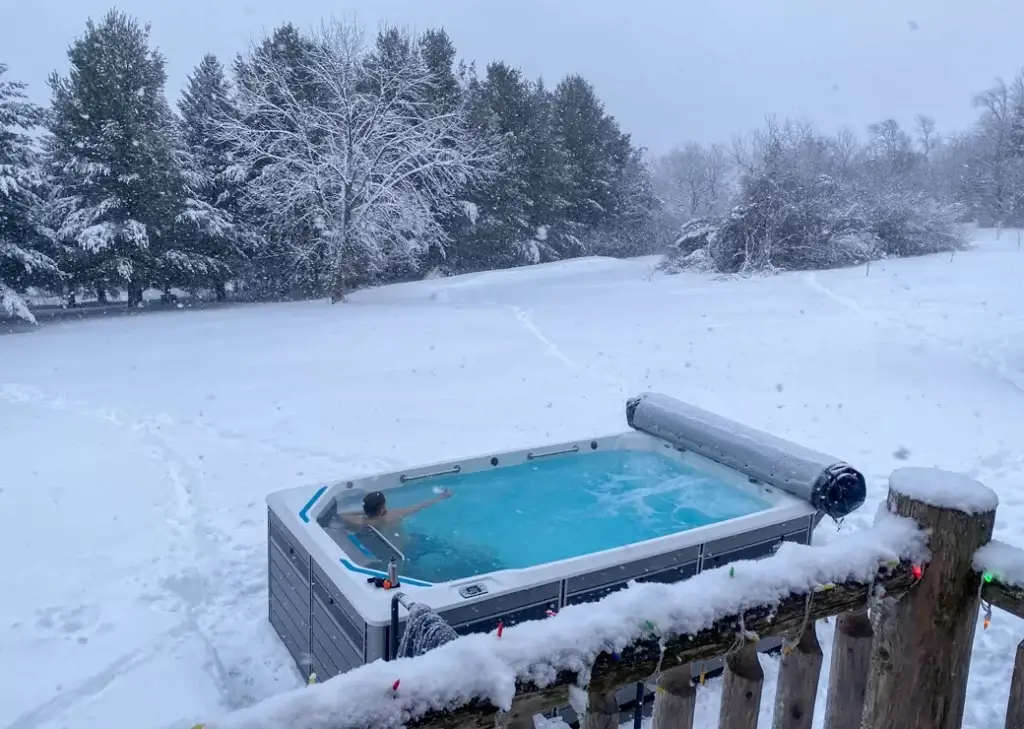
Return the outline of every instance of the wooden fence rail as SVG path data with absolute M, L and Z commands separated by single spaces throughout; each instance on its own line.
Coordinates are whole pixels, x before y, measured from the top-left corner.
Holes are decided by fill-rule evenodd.
M 729 615 L 717 621 L 714 626 L 697 634 L 672 637 L 662 643 L 653 638 L 636 642 L 617 655 L 600 654 L 592 669 L 587 690 L 590 695 L 602 697 L 622 687 L 652 678 L 657 672 L 690 665 L 722 656 L 735 647 L 741 624 L 753 639 L 793 634 L 806 624 L 812 628 L 815 621 L 866 607 L 872 587 L 890 594 L 903 594 L 915 583 L 914 566 L 908 561 L 880 569 L 874 585 L 860 582 L 841 583 L 809 593 L 794 595 L 773 606 L 757 606 L 740 614 Z M 509 716 L 513 721 L 569 705 L 569 687 L 579 685 L 579 674 L 565 670 L 550 684 L 542 686 L 527 682 L 517 682 L 515 701 Z M 435 729 L 472 729 L 494 726 L 494 716 L 500 709 L 483 700 L 475 700 L 452 711 L 431 713 L 411 721 L 408 726 Z M 616 722 L 620 713 L 616 707 Z
M 926 564 L 906 538 L 899 559 L 878 560 L 875 578 L 850 579 L 822 568 L 821 585 L 720 615 L 700 630 L 641 636 L 619 652 L 608 649 L 578 666 L 562 659 L 560 670 L 542 671 L 543 680 L 535 678 L 537 666 L 560 664 L 539 652 L 534 661 L 507 665 L 517 678 L 501 708 L 486 697 L 496 695 L 473 684 L 474 662 L 497 659 L 496 642 L 461 643 L 472 651 L 455 654 L 461 639 L 419 658 L 388 664 L 393 672 L 403 664 L 420 676 L 461 666 L 468 679 L 452 671 L 451 680 L 432 695 L 379 690 L 387 675 L 380 664 L 371 664 L 317 686 L 211 722 L 207 729 L 386 729 L 406 726 L 436 729 L 531 728 L 533 715 L 569 705 L 582 686 L 588 698 L 580 718 L 581 729 L 614 729 L 620 722 L 615 690 L 641 681 L 657 686 L 653 729 L 693 729 L 695 704 L 694 666 L 723 655 L 725 662 L 719 729 L 757 729 L 764 678 L 753 644 L 769 635 L 785 637 L 773 715 L 773 729 L 811 729 L 823 659 L 815 621 L 836 617 L 824 719 L 825 729 L 961 729 L 970 656 L 981 604 L 993 606 L 1024 618 L 1024 551 L 991 541 L 997 499 L 984 485 L 935 470 L 902 469 L 891 476 L 887 518 L 900 517 L 928 548 Z M 1024 729 L 1024 641 L 1018 646 L 1005 728 Z M 775 556 L 745 565 L 762 564 L 766 574 L 806 551 L 824 548 L 793 546 Z M 679 610 L 687 609 L 691 593 L 678 592 Z

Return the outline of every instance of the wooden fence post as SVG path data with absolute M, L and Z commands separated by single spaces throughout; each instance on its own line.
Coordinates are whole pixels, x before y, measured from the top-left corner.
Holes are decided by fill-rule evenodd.
M 972 646 L 980 603 L 980 578 L 971 566 L 976 550 L 991 540 L 998 500 L 995 494 L 981 484 L 966 477 L 931 469 L 899 469 L 889 477 L 888 511 L 914 520 L 928 532 L 929 563 L 925 565 L 920 581 L 901 599 L 880 602 L 867 692 L 863 726 L 867 729 L 961 729 Z
M 652 729 L 693 729 L 696 701 L 696 691 L 693 685 L 692 668 L 690 664 L 663 671 L 659 677 L 654 706 Z
M 605 693 L 589 693 L 586 713 L 579 721 L 580 729 L 619 729 L 620 719 L 620 711 L 616 691 Z
M 833 642 L 824 724 L 825 729 L 860 729 L 864 711 L 865 697 L 871 658 L 873 631 L 867 610 L 841 614 L 837 620 Z
M 1013 673 L 1012 675 L 1009 698 L 1005 723 L 1005 729 L 1024 729 L 1024 640 L 1017 647 Z
M 719 722 L 719 729 L 756 729 L 758 720 L 764 675 L 758 657 L 755 644 L 749 644 L 738 652 L 727 656 L 722 693 L 722 699 Z
M 823 660 L 823 654 L 817 637 L 815 623 L 811 622 L 804 629 L 797 643 L 781 660 L 773 718 L 772 729 L 811 729 L 818 687 Z
M 498 712 L 495 717 L 495 729 L 534 729 L 535 723 L 533 715 L 515 717 L 515 718 L 504 712 Z

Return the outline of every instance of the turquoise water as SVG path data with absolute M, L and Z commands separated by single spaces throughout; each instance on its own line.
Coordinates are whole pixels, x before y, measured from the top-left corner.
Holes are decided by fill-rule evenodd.
M 401 571 L 409 576 L 433 582 L 453 580 L 502 569 L 524 568 L 622 546 L 749 514 L 769 508 L 769 503 L 710 475 L 656 453 L 625 451 L 606 451 L 559 456 L 479 472 L 435 477 L 386 492 L 390 508 L 412 505 L 434 497 L 436 488 L 449 488 L 453 496 L 407 518 L 388 537 L 407 555 Z

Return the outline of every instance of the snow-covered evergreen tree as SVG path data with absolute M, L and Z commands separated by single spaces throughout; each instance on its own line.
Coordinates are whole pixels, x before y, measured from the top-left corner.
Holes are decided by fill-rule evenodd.
M 216 131 L 222 120 L 235 114 L 223 68 L 215 55 L 207 54 L 193 72 L 179 101 L 180 123 L 180 157 L 185 189 L 185 208 L 178 217 L 183 246 L 188 247 L 193 254 L 206 258 L 205 276 L 193 283 L 213 287 L 218 301 L 226 298 L 226 284 L 245 258 L 247 238 L 243 221 L 239 220 L 239 181 L 235 173 L 232 151 L 224 141 L 217 138 Z
M 501 158 L 497 174 L 471 192 L 473 224 L 465 228 L 453 246 L 450 259 L 456 272 L 509 267 L 537 261 L 539 257 L 531 242 L 537 228 L 532 208 L 539 191 L 529 189 L 530 170 L 526 148 L 532 132 L 537 126 L 536 110 L 532 107 L 530 86 L 519 71 L 499 62 L 488 64 L 483 80 L 473 79 L 467 91 L 472 122 L 478 134 L 491 134 L 501 140 Z
M 625 173 L 633 152 L 628 135 L 622 134 L 616 121 L 607 114 L 592 85 L 581 76 L 571 75 L 563 79 L 554 90 L 552 106 L 552 123 L 556 142 L 568 159 L 568 184 L 565 192 L 568 220 L 572 226 L 571 233 L 586 251 L 586 235 L 614 224 L 627 187 Z
M 21 294 L 30 286 L 51 285 L 60 281 L 56 264 L 45 252 L 46 240 L 42 222 L 43 208 L 39 193 L 42 177 L 38 152 L 29 133 L 43 122 L 44 110 L 26 101 L 25 83 L 4 79 L 8 67 L 0 62 L 0 314 L 35 321 Z
M 573 234 L 570 218 L 570 192 L 572 184 L 570 151 L 560 143 L 557 135 L 554 97 L 541 78 L 531 84 L 531 93 L 528 100 L 529 122 L 520 138 L 526 176 L 526 186 L 530 193 L 529 219 L 534 232 L 528 243 L 531 250 L 530 261 L 554 260 L 580 254 L 585 251 Z
M 592 252 L 612 256 L 632 256 L 653 253 L 664 249 L 668 241 L 658 227 L 660 220 L 660 205 L 655 195 L 652 173 L 644 150 L 633 150 L 617 184 L 617 195 L 618 201 L 615 214 L 611 220 L 590 235 L 590 248 Z
M 171 270 L 190 269 L 189 256 L 177 250 L 173 240 L 174 222 L 182 196 L 173 153 L 173 120 L 164 95 L 165 72 L 163 55 L 149 47 L 149 29 L 119 11 L 110 11 L 98 23 L 88 20 L 86 32 L 69 47 L 70 72 L 65 78 L 55 73 L 50 78 L 53 100 L 50 122 L 54 167 L 58 172 L 54 210 L 60 238 L 82 254 L 76 272 L 76 285 L 106 284 L 127 289 L 131 304 L 140 302 L 143 289 L 158 279 L 165 286 Z
M 432 78 L 431 89 L 427 96 L 428 102 L 438 110 L 448 112 L 457 108 L 462 100 L 462 91 L 455 70 L 456 49 L 447 32 L 442 29 L 428 29 L 419 37 L 419 48 L 422 59 Z

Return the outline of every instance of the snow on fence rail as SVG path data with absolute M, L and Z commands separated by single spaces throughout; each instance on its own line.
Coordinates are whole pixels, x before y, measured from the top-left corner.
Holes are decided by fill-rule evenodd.
M 974 560 L 974 567 L 982 576 L 982 599 L 987 603 L 1024 619 L 1024 551 L 994 539 L 977 551 Z
M 768 559 L 736 562 L 675 584 L 634 584 L 595 603 L 567 607 L 552 618 L 520 624 L 497 634 L 464 636 L 416 658 L 368 664 L 318 685 L 288 693 L 206 724 L 206 729 L 352 729 L 532 727 L 534 714 L 571 704 L 580 712 L 582 729 L 617 729 L 620 720 L 615 690 L 638 681 L 657 683 L 653 729 L 692 729 L 695 704 L 692 667 L 715 657 L 726 656 L 720 723 L 722 729 L 756 729 L 763 678 L 754 645 L 760 637 L 785 636 L 773 729 L 809 729 L 813 717 L 822 656 L 814 621 L 838 615 L 825 711 L 825 729 L 960 729 L 971 649 L 981 600 L 1019 615 L 1024 611 L 1024 551 L 990 541 L 998 501 L 994 493 L 975 481 L 932 469 L 901 469 L 892 474 L 886 508 L 880 509 L 872 528 L 834 539 L 824 546 L 784 545 Z M 1006 727 L 1024 727 L 1024 642 L 1018 649 Z
M 981 597 L 986 607 L 985 624 L 991 619 L 991 606 L 995 606 L 1020 618 L 1024 618 L 1024 550 L 993 540 L 979 549 L 975 554 L 973 566 L 981 576 Z M 1024 726 L 1024 639 L 1017 645 L 1011 684 L 1005 728 L 1019 729 Z

